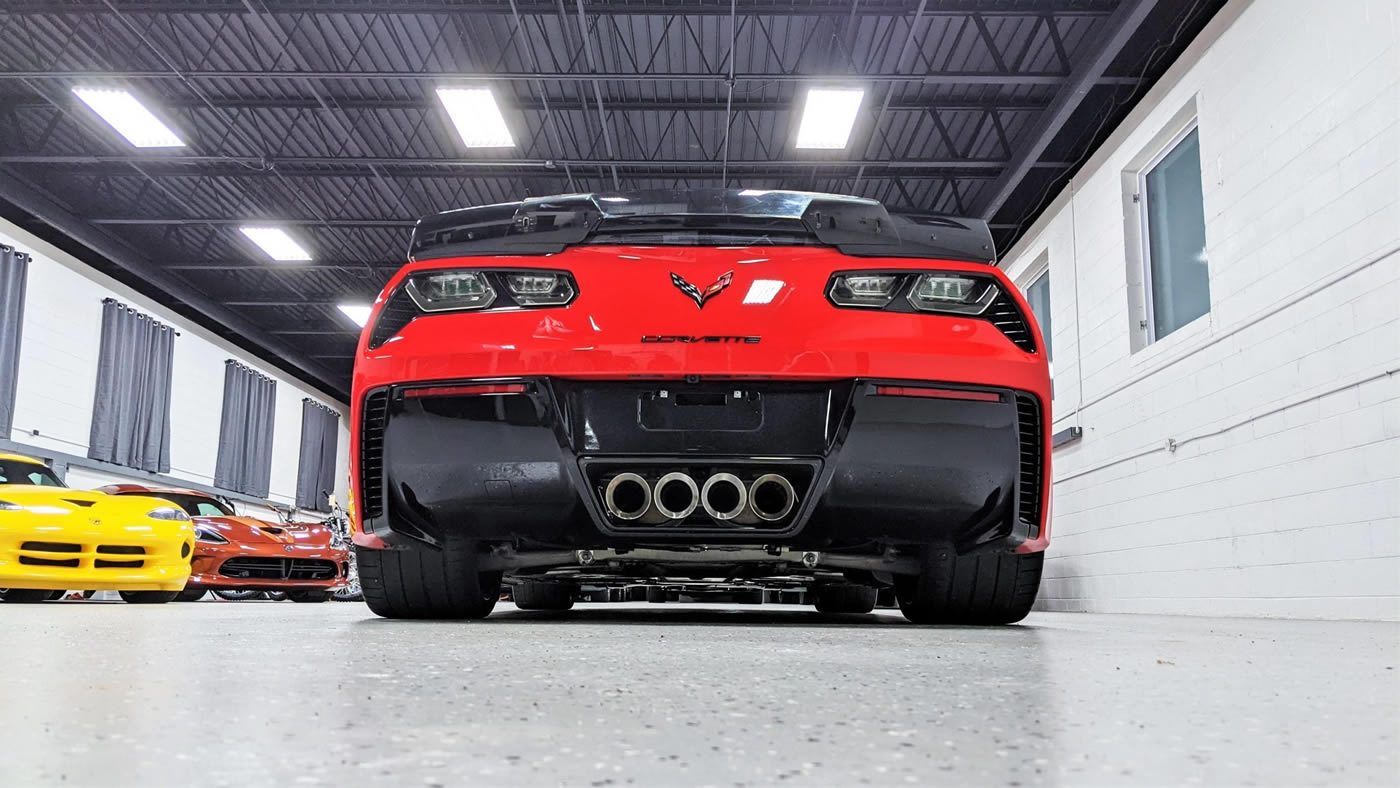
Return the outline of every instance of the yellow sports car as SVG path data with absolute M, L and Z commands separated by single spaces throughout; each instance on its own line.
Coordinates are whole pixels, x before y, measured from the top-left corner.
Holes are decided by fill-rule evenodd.
M 118 590 L 125 601 L 135 603 L 164 603 L 172 600 L 184 587 L 189 576 L 195 536 L 192 520 L 182 509 L 158 498 L 108 495 L 101 492 L 70 490 L 40 461 L 19 455 L 0 453 L 0 588 L 5 602 L 40 602 L 70 590 Z

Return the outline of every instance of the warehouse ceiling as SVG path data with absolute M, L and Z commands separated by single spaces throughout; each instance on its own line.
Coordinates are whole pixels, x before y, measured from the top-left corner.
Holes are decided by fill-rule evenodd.
M 790 188 L 863 195 L 896 209 L 984 216 L 1005 250 L 1225 0 L 823 0 L 712 2 L 708 0 L 376 0 L 79 2 L 8 0 L 0 1 L 0 212 L 245 347 L 272 355 L 309 381 L 345 395 L 357 330 L 336 305 L 369 302 L 403 259 L 413 221 L 439 210 L 561 192 L 688 187 Z M 182 137 L 181 148 L 134 148 L 74 96 L 75 86 L 128 89 Z M 866 92 L 845 150 L 798 150 L 793 140 L 808 87 L 853 86 Z M 465 148 L 434 91 L 443 86 L 490 87 L 515 140 L 511 148 Z M 238 231 L 247 224 L 280 225 L 308 249 L 309 262 L 275 262 Z

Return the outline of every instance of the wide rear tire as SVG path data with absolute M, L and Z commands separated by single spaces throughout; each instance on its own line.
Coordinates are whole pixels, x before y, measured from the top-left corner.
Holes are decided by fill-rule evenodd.
M 178 593 L 174 601 L 179 602 L 193 602 L 201 599 L 206 595 L 207 590 L 203 588 L 188 588 Z
M 1036 597 L 1043 568 L 1044 553 L 976 553 L 959 555 L 949 546 L 926 547 L 921 554 L 921 573 L 917 576 L 900 576 L 896 578 L 896 593 L 901 611 L 909 621 L 920 624 L 1002 625 L 1018 622 L 1029 613 Z
M 177 591 L 120 591 L 120 596 L 125 602 L 133 604 L 162 604 L 174 601 L 181 592 Z
M 519 609 L 530 611 L 551 611 L 560 612 L 570 610 L 574 605 L 576 589 L 572 585 L 552 583 L 524 581 L 515 584 L 513 602 Z
M 398 550 L 380 550 L 355 547 L 361 587 L 367 606 L 378 616 L 399 619 L 480 619 L 490 614 L 500 596 L 501 572 L 478 572 L 479 554 L 476 543 L 454 537 L 448 539 L 441 549 L 417 544 Z
M 826 614 L 863 614 L 872 612 L 877 601 L 878 591 L 875 587 L 853 584 L 825 584 L 814 587 L 812 591 L 813 603 L 817 611 Z

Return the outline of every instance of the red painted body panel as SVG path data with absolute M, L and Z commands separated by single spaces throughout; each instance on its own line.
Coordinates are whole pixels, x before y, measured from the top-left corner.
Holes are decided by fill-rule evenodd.
M 364 392 L 388 383 L 528 376 L 598 379 L 679 378 L 687 375 L 753 377 L 777 380 L 871 378 L 1009 387 L 1035 394 L 1045 408 L 1045 495 L 1049 494 L 1050 373 L 1044 354 L 1023 352 L 986 320 L 945 315 L 836 308 L 823 292 L 833 272 L 860 270 L 921 270 L 964 271 L 996 277 L 1040 337 L 1029 308 L 1018 289 L 996 268 L 967 262 L 850 257 L 828 247 L 653 247 L 581 246 L 550 256 L 476 257 L 410 262 L 386 286 L 361 337 L 355 363 L 351 424 L 359 424 Z M 406 275 L 417 271 L 451 268 L 532 268 L 570 271 L 578 282 L 578 297 L 568 307 L 440 314 L 416 319 L 378 349 L 369 349 L 367 340 L 385 299 Z M 699 308 L 670 281 L 673 272 L 702 288 L 732 270 L 733 282 Z M 760 336 L 759 343 L 642 343 L 642 336 Z M 745 303 L 756 280 L 781 282 L 770 303 Z M 1044 550 L 1049 540 L 1048 522 L 1042 524 L 1039 537 L 1020 546 L 1023 553 Z M 377 539 L 356 531 L 357 544 L 382 547 Z M 358 456 L 358 433 L 351 429 L 351 457 Z

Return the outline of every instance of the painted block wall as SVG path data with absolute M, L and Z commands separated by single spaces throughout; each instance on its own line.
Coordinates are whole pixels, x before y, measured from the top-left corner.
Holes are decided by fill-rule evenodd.
M 341 415 L 336 478 L 338 500 L 344 503 L 349 444 L 347 407 L 335 398 L 295 379 L 280 369 L 228 343 L 14 225 L 0 219 L 0 241 L 33 256 L 29 267 L 15 413 L 10 440 L 86 457 L 95 393 L 103 298 L 115 298 L 176 328 L 182 334 L 175 340 L 171 412 L 171 477 L 212 486 L 222 408 L 224 361 L 230 357 L 277 380 L 269 499 L 279 504 L 294 505 L 300 442 L 302 398 L 309 397 L 337 410 Z M 107 472 L 71 467 L 66 481 L 73 487 L 89 487 L 130 480 Z M 257 507 L 240 504 L 240 508 L 258 517 Z
M 1052 542 L 1038 606 L 1045 610 L 1376 619 L 1400 619 L 1400 156 L 1400 6 L 1390 0 L 1243 0 L 1227 5 L 1002 261 L 1003 266 L 1024 288 L 1048 259 L 1055 360 L 1054 429 L 1082 426 L 1084 437 L 1055 451 Z M 1134 168 L 1181 119 L 1194 113 L 1199 123 L 1211 313 L 1140 350 L 1141 263 L 1130 196 Z

